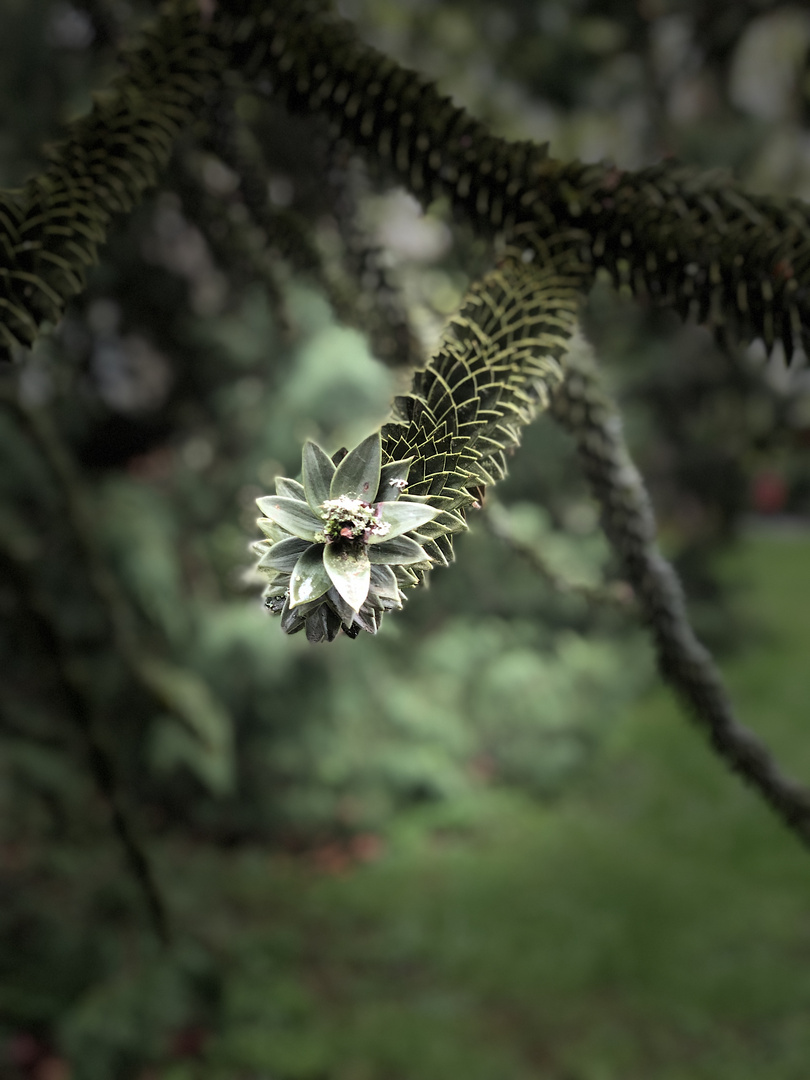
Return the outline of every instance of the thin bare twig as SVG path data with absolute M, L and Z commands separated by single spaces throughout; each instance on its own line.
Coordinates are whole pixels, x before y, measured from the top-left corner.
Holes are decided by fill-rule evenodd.
M 29 612 L 46 644 L 46 654 L 52 656 L 59 673 L 69 714 L 84 740 L 90 768 L 97 787 L 109 809 L 112 825 L 131 871 L 140 888 L 156 934 L 165 945 L 169 939 L 167 916 L 146 853 L 138 841 L 123 804 L 112 758 L 98 736 L 94 716 L 96 706 L 86 680 L 79 672 L 77 663 L 54 620 L 51 608 L 40 597 L 31 560 L 24 557 L 0 535 L 0 556 L 14 569 L 14 578 L 25 592 Z M 3 393 L 0 402 L 12 411 L 33 439 L 60 485 L 67 508 L 67 519 L 84 556 L 91 585 L 106 612 L 114 647 L 127 665 L 136 675 L 140 669 L 134 635 L 125 601 L 98 548 L 73 462 L 44 411 L 27 408 L 9 393 Z
M 55 622 L 49 605 L 41 599 L 30 560 L 21 557 L 0 533 L 0 561 L 8 566 L 12 578 L 25 594 L 27 612 L 44 645 L 43 654 L 51 657 L 58 674 L 68 715 L 82 738 L 93 780 L 109 811 L 113 831 L 119 842 L 129 869 L 142 895 L 153 929 L 163 945 L 169 944 L 169 933 L 167 915 L 149 860 L 130 821 L 122 799 L 112 758 L 100 739 L 93 717 L 95 706 L 87 683 Z
M 488 496 L 488 503 L 479 517 L 487 531 L 525 561 L 558 593 L 579 596 L 591 604 L 606 605 L 627 610 L 635 606 L 632 590 L 625 581 L 617 581 L 599 585 L 592 585 L 572 580 L 555 569 L 535 546 L 520 540 L 512 530 L 503 507 L 498 503 L 492 504 Z

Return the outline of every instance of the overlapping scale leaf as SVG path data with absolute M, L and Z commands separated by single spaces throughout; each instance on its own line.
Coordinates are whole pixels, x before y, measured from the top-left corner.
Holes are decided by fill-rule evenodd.
M 399 497 L 403 489 L 407 486 L 410 467 L 412 459 L 408 459 L 391 461 L 381 467 L 379 487 L 374 502 L 394 501 Z
M 323 551 L 323 565 L 332 583 L 339 594 L 346 602 L 354 613 L 359 612 L 368 595 L 370 583 L 370 563 L 369 554 L 365 548 L 360 547 L 354 550 L 349 550 L 332 545 L 327 545 Z
M 375 432 L 347 454 L 338 465 L 332 478 L 329 497 L 333 499 L 343 495 L 364 500 L 369 503 L 373 501 L 379 487 L 381 471 L 381 448 L 379 434 Z
M 590 271 L 569 261 L 536 267 L 508 254 L 500 268 L 472 287 L 458 315 L 451 320 L 437 352 L 425 370 L 416 374 L 410 393 L 396 399 L 391 420 L 383 429 L 383 459 L 413 455 L 406 497 L 423 499 L 441 512 L 414 533 L 432 563 L 446 566 L 452 559 L 452 535 L 466 528 L 465 511 L 475 502 L 479 489 L 501 479 L 506 473 L 506 455 L 519 441 L 521 427 L 549 404 L 551 390 L 562 378 L 561 362 L 575 324 L 578 305 Z M 421 580 L 426 570 L 418 566 L 394 567 L 403 588 Z
M 369 547 L 368 556 L 371 564 L 397 566 L 429 563 L 429 558 L 424 547 L 411 538 L 403 535 L 385 541 L 379 545 Z
M 314 442 L 309 441 L 305 444 L 302 456 L 302 473 L 303 485 L 301 494 L 305 497 L 311 509 L 315 512 L 330 496 L 330 488 L 335 474 L 336 468 L 330 457 Z
M 332 581 L 324 564 L 322 545 L 312 545 L 305 549 L 294 564 L 290 578 L 289 594 L 291 607 L 316 600 L 331 588 Z

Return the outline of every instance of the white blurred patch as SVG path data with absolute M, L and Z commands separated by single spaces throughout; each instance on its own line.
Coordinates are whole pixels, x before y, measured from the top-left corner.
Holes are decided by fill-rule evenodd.
M 737 48 L 731 69 L 730 98 L 735 105 L 766 121 L 774 121 L 789 116 L 798 93 L 798 83 L 805 55 L 810 39 L 810 14 L 796 7 L 778 11 L 754 20 L 747 29 Z
M 73 50 L 81 50 L 87 48 L 93 41 L 95 34 L 92 22 L 88 14 L 67 3 L 59 3 L 54 6 L 47 28 L 47 39 L 49 44 L 58 48 Z
M 442 257 L 449 249 L 452 239 L 449 228 L 444 222 L 425 214 L 416 198 L 398 189 L 383 197 L 375 213 L 378 221 L 377 233 L 380 243 L 398 259 L 430 263 Z
M 112 408 L 125 413 L 152 412 L 164 403 L 171 387 L 171 370 L 165 357 L 160 353 L 143 337 L 133 334 L 121 337 L 114 333 L 100 336 L 91 356 L 91 366 L 101 399 Z

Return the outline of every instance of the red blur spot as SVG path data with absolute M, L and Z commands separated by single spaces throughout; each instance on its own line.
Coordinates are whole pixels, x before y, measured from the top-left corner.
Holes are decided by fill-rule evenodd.
M 201 1056 L 209 1035 L 208 1031 L 200 1025 L 189 1025 L 175 1031 L 171 1037 L 170 1050 L 172 1057 L 181 1059 L 196 1058 Z
M 783 510 L 787 500 L 787 485 L 781 474 L 772 470 L 765 470 L 756 475 L 753 482 L 752 494 L 753 504 L 756 511 L 762 514 L 774 514 Z

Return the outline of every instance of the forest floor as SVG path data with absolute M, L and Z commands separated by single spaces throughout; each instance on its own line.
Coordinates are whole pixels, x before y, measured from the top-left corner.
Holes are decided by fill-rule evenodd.
M 187 841 L 157 847 L 157 874 L 169 898 L 178 939 L 167 956 L 123 932 L 111 936 L 105 977 L 77 995 L 62 1019 L 52 1057 L 13 1075 L 42 1080 L 768 1080 L 808 1080 L 810 1069 L 810 856 L 748 789 L 725 769 L 664 687 L 647 694 L 613 730 L 606 747 L 562 798 L 545 806 L 512 791 L 484 786 L 474 800 L 408 813 L 386 837 L 360 836 L 347 850 L 329 845 L 306 859 L 270 855 L 257 849 L 225 851 Z M 761 628 L 723 668 L 743 720 L 762 733 L 790 772 L 810 782 L 810 743 L 805 722 L 810 690 L 810 540 L 789 533 L 749 538 L 726 564 L 726 574 L 744 584 L 738 604 L 744 619 Z M 41 995 L 69 969 L 65 934 L 43 958 Z M 33 1042 L 15 1035 L 16 1060 Z
M 807 1080 L 810 1060 L 810 857 L 758 799 L 724 768 L 663 687 L 643 698 L 617 729 L 591 769 L 559 803 L 545 807 L 494 789 L 469 806 L 409 815 L 383 848 L 369 841 L 354 862 L 326 850 L 310 869 L 255 853 L 237 853 L 211 896 L 211 867 L 192 850 L 174 872 L 183 884 L 174 900 L 228 969 L 218 1028 L 206 1038 L 202 1057 L 158 1069 L 160 1080 L 215 1078 L 371 1080 Z M 749 583 L 742 605 L 762 629 L 753 644 L 723 667 L 743 719 L 764 735 L 791 772 L 810 781 L 810 742 L 805 724 L 810 692 L 810 543 L 786 534 L 748 539 L 726 567 L 729 575 Z

